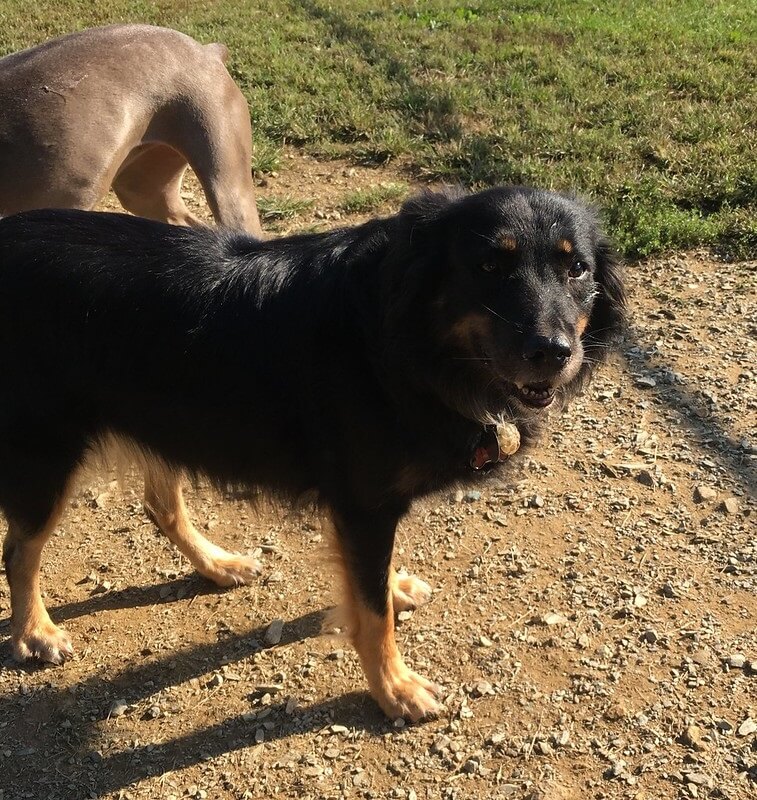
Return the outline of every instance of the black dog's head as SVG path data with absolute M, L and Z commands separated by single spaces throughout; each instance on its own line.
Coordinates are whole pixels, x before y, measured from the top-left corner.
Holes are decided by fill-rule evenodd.
M 528 188 L 513 187 L 494 189 L 455 199 L 448 194 L 428 193 L 406 203 L 401 214 L 409 227 L 410 265 L 401 283 L 395 286 L 395 298 L 407 325 L 427 346 L 411 355 L 414 372 L 435 386 L 435 391 L 465 416 L 485 422 L 503 415 L 530 417 L 575 391 L 607 350 L 623 324 L 624 294 L 618 264 L 593 211 L 572 197 Z M 425 296 L 424 313 L 412 322 L 405 315 L 417 313 L 419 293 Z

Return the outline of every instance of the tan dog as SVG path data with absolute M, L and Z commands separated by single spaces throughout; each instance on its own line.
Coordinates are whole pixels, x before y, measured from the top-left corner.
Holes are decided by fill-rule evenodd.
M 175 224 L 195 225 L 201 222 L 187 209 L 180 195 L 182 176 L 189 164 L 200 180 L 216 222 L 261 235 L 251 173 L 251 130 L 247 102 L 224 66 L 228 50 L 221 44 L 202 45 L 178 31 L 145 25 L 121 24 L 74 33 L 0 59 L 0 215 L 42 207 L 93 208 L 112 186 L 124 208 L 138 215 Z
M 189 212 L 180 195 L 182 177 L 189 164 L 199 178 L 216 222 L 262 236 L 251 173 L 251 127 L 246 100 L 223 65 L 228 53 L 223 44 L 202 45 L 178 31 L 145 25 L 125 24 L 76 32 L 0 60 L 0 216 L 32 209 L 49 207 L 91 209 L 112 187 L 125 209 L 137 215 L 181 225 L 202 225 L 202 221 Z M 248 582 L 260 571 L 255 558 L 225 551 L 202 536 L 190 522 L 183 498 L 180 472 L 151 464 L 145 467 L 145 505 L 155 522 L 201 574 L 223 587 Z M 58 646 L 33 641 L 15 651 L 22 658 L 30 654 L 55 662 L 71 649 L 64 637 Z

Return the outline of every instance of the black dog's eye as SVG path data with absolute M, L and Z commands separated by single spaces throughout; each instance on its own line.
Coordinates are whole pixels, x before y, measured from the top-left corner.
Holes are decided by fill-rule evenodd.
M 487 261 L 482 263 L 480 267 L 483 271 L 489 273 L 494 272 L 497 268 L 496 264 Z
M 579 278 L 583 276 L 588 270 L 588 266 L 585 262 L 579 261 L 575 261 L 569 266 L 568 271 L 568 276 L 571 278 Z

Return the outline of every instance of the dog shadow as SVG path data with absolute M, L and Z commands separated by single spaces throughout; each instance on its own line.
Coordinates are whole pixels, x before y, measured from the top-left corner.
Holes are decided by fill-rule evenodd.
M 279 643 L 270 646 L 265 639 L 267 625 L 214 642 L 176 650 L 163 657 L 130 664 L 114 677 L 90 676 L 74 686 L 60 690 L 53 681 L 30 688 L 21 685 L 21 697 L 4 704 L 3 730 L 13 732 L 14 757 L 5 759 L 1 784 L 13 790 L 13 796 L 49 796 L 63 799 L 103 795 L 121 790 L 142 780 L 201 763 L 210 758 L 260 745 L 254 734 L 262 727 L 254 722 L 255 705 L 247 712 L 163 742 L 149 742 L 107 753 L 107 725 L 114 698 L 123 698 L 131 716 L 155 694 L 207 675 L 210 670 L 250 658 L 256 653 L 320 637 L 326 609 L 306 613 L 285 623 Z M 276 723 L 262 730 L 267 743 L 322 729 L 334 723 L 375 735 L 383 735 L 392 727 L 366 692 L 352 692 L 307 706 L 299 706 L 293 711 L 287 698 L 267 706 L 266 722 Z M 103 609 L 168 602 L 167 589 L 174 595 L 188 584 L 205 594 L 217 591 L 201 579 L 177 580 L 144 589 L 132 588 L 62 606 L 52 612 L 55 619 L 64 620 Z M 34 672 L 51 666 L 28 666 L 12 662 L 8 641 L 0 647 L 0 671 Z M 42 754 L 49 769 L 38 769 Z

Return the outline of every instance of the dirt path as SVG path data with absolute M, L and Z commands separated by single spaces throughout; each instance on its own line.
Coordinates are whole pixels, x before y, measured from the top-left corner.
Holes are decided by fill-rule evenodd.
M 434 585 L 434 601 L 402 623 L 397 637 L 410 664 L 447 687 L 445 718 L 403 729 L 384 720 L 367 694 L 355 655 L 346 645 L 318 634 L 322 612 L 330 603 L 331 583 L 316 522 L 299 512 L 253 514 L 245 505 L 190 491 L 192 512 L 214 539 L 240 551 L 261 549 L 265 572 L 257 584 L 220 593 L 195 576 L 145 518 L 136 479 L 123 492 L 105 479 L 81 491 L 46 553 L 43 582 L 52 616 L 73 634 L 78 656 L 63 668 L 17 668 L 9 658 L 7 585 L 0 581 L 0 800 L 111 798 L 504 798 L 559 800 L 578 798 L 721 798 L 744 800 L 757 794 L 757 506 L 756 263 L 726 263 L 697 252 L 633 265 L 629 276 L 634 322 L 622 355 L 554 427 L 539 449 L 498 488 L 421 502 L 401 531 L 398 563 Z M 291 158 L 261 192 L 314 198 L 310 217 L 295 224 L 329 225 L 345 191 L 397 178 L 392 174 Z M 285 621 L 280 644 L 267 646 L 263 634 L 274 619 Z

